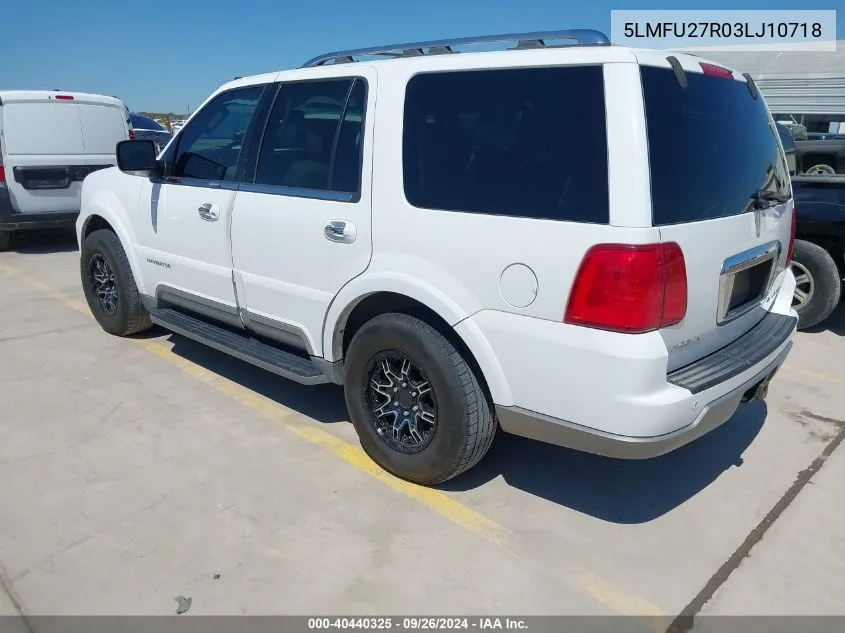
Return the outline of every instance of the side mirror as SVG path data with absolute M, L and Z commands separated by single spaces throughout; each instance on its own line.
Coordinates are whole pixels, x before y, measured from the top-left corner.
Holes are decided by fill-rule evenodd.
M 118 168 L 122 171 L 134 175 L 150 176 L 158 171 L 157 155 L 155 147 L 155 143 L 151 140 L 125 140 L 118 142 L 116 149 L 116 155 Z

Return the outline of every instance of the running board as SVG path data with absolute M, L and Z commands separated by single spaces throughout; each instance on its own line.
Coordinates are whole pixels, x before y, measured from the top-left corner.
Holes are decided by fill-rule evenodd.
M 307 385 L 319 384 L 329 382 L 328 378 L 308 357 L 284 350 L 251 337 L 246 332 L 241 333 L 211 323 L 203 319 L 168 308 L 157 308 L 150 311 L 151 320 L 166 329 L 286 378 Z

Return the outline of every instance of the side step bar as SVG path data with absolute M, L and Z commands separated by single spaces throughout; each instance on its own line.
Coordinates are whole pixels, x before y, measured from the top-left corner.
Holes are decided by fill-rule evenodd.
M 308 357 L 284 350 L 252 338 L 246 333 L 239 333 L 204 320 L 169 308 L 157 308 L 150 311 L 151 320 L 166 329 L 201 343 L 239 359 L 299 383 L 308 385 L 328 383 L 328 378 Z

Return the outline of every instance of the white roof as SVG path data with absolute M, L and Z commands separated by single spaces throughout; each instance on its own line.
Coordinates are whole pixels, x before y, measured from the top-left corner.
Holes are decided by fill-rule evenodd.
M 244 77 L 223 84 L 214 92 L 217 93 L 239 87 L 300 77 L 337 76 L 340 71 L 355 73 L 354 68 L 363 66 L 378 67 L 408 67 L 418 71 L 430 71 L 482 67 L 489 68 L 525 65 L 546 65 L 558 62 L 593 63 L 624 62 L 634 62 L 633 49 L 618 46 L 572 45 L 566 46 L 514 51 L 464 52 L 459 53 L 358 61 L 350 63 L 321 65 L 302 68 L 284 69 L 276 72 Z
M 12 102 L 23 102 L 55 100 L 57 95 L 68 96 L 72 96 L 74 101 L 90 103 L 99 103 L 117 106 L 118 107 L 125 107 L 122 101 L 114 97 L 110 96 L 88 93 L 69 91 L 25 90 L 0 90 L 0 100 L 7 103 Z

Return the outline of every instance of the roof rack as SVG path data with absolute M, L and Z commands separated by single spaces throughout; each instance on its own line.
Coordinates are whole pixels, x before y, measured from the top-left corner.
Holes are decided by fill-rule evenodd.
M 366 55 L 396 58 L 455 53 L 453 47 L 471 44 L 518 42 L 515 47 L 507 50 L 533 49 L 547 47 L 546 40 L 572 39 L 579 45 L 609 45 L 610 41 L 604 33 L 590 29 L 572 29 L 566 30 L 503 34 L 440 40 L 405 43 L 326 53 L 313 58 L 301 66 L 302 68 L 325 65 L 329 62 L 333 64 L 354 62 L 354 57 Z

